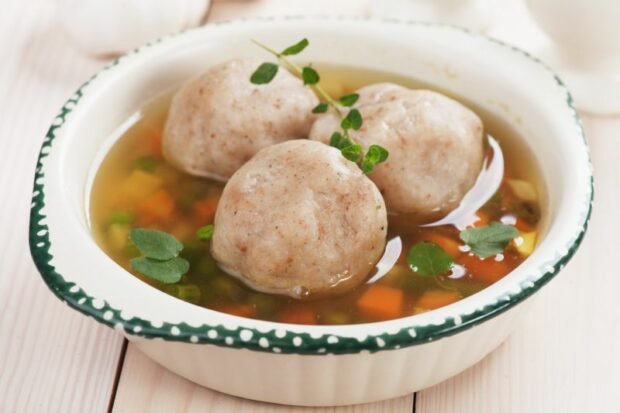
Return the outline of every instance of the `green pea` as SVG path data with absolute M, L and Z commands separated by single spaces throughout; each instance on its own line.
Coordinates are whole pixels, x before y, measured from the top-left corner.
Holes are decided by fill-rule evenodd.
M 125 211 L 113 211 L 110 215 L 108 219 L 108 225 L 120 224 L 125 225 L 131 225 L 134 221 L 134 216 L 132 213 Z
M 168 285 L 163 288 L 165 292 L 178 298 L 191 303 L 196 304 L 200 302 L 201 294 L 201 290 L 197 285 L 193 284 L 186 285 Z
M 260 294 L 254 294 L 249 297 L 248 303 L 252 305 L 256 308 L 258 315 L 264 317 L 268 317 L 272 315 L 279 309 L 280 305 L 276 298 L 271 296 L 258 293 Z
M 157 158 L 152 156 L 146 155 L 148 156 L 143 156 L 138 158 L 134 160 L 133 164 L 133 168 L 142 170 L 146 172 L 154 172 L 161 161 Z

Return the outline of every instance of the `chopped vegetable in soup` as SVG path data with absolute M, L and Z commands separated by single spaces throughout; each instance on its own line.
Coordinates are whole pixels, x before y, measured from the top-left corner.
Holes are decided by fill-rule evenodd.
M 405 213 L 388 215 L 387 244 L 377 267 L 361 285 L 339 295 L 296 298 L 254 290 L 221 268 L 211 254 L 214 217 L 225 183 L 189 175 L 168 164 L 162 156 L 162 135 L 171 100 L 169 93 L 155 99 L 144 107 L 138 120 L 127 129 L 104 159 L 93 184 L 90 215 L 92 229 L 97 242 L 109 256 L 139 279 L 166 293 L 193 304 L 239 316 L 279 322 L 303 324 L 346 324 L 378 321 L 410 316 L 443 307 L 476 293 L 505 276 L 527 258 L 535 249 L 541 225 L 541 193 L 531 156 L 517 136 L 496 118 L 476 108 L 476 113 L 482 120 L 489 140 L 485 145 L 483 169 L 474 186 L 455 210 L 433 216 Z M 357 89 L 369 84 L 388 81 L 409 87 L 421 87 L 418 82 L 388 74 L 345 67 L 319 66 L 321 75 L 320 85 L 332 95 L 347 98 Z M 324 111 L 319 105 L 315 114 Z

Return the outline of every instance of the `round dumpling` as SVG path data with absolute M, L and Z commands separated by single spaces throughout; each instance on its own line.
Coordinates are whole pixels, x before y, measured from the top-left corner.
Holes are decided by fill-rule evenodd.
M 288 295 L 299 298 L 327 295 L 347 291 L 365 281 L 375 267 L 385 248 L 387 227 L 387 212 L 380 192 L 355 164 L 345 159 L 338 150 L 318 142 L 306 140 L 294 140 L 264 148 L 233 175 L 225 186 L 215 217 L 215 229 L 211 246 L 213 256 L 226 271 L 237 276 L 257 290 Z
M 226 179 L 262 148 L 290 139 L 306 138 L 314 119 L 311 112 L 318 101 L 313 92 L 286 70 L 281 70 L 269 84 L 255 85 L 250 82 L 250 77 L 261 61 L 234 59 L 211 67 L 203 74 L 186 82 L 173 97 L 163 136 L 163 153 L 165 158 L 180 170 L 195 175 Z
M 441 94 L 426 90 L 413 90 L 393 84 L 385 83 L 367 86 L 358 90 L 360 97 L 357 105 L 363 117 L 363 124 L 360 130 L 351 132 L 353 140 L 365 147 L 375 143 L 384 147 L 390 152 L 386 162 L 377 166 L 370 176 L 383 194 L 389 212 L 415 214 L 422 218 L 433 218 L 447 213 L 455 208 L 475 182 L 482 166 L 484 154 L 483 125 L 479 117 L 463 105 Z M 315 122 L 310 133 L 310 139 L 328 142 L 332 133 L 337 130 L 339 122 L 335 114 L 327 113 Z

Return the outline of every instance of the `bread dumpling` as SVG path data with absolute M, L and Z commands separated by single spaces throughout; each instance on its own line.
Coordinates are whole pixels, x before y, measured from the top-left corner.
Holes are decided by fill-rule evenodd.
M 228 178 L 257 152 L 264 147 L 291 139 L 307 137 L 314 118 L 311 112 L 319 101 L 309 88 L 303 86 L 303 82 L 285 70 L 280 70 L 269 84 L 257 85 L 250 83 L 250 76 L 262 62 L 251 59 L 234 59 L 212 66 L 203 74 L 186 82 L 173 97 L 163 136 L 163 152 L 165 159 L 179 169 L 192 175 L 203 176 L 224 180 Z
M 217 208 L 211 248 L 213 256 L 222 268 L 241 279 L 256 290 L 288 295 L 298 298 L 323 296 L 347 291 L 364 282 L 373 271 L 385 248 L 387 228 L 387 213 L 383 199 L 377 187 L 361 171 L 356 164 L 345 159 L 337 149 L 318 142 L 307 140 L 293 140 L 264 148 L 233 175 L 226 185 Z
M 357 104 L 363 118 L 361 130 L 350 133 L 353 139 L 365 147 L 374 144 L 381 145 L 389 151 L 389 157 L 385 163 L 378 165 L 369 176 L 382 192 L 389 212 L 413 214 L 422 217 L 434 218 L 446 214 L 455 208 L 475 182 L 482 166 L 484 154 L 483 125 L 479 117 L 472 111 L 456 101 L 441 94 L 427 90 L 413 90 L 394 84 L 385 83 L 371 85 L 358 90 L 360 97 Z M 338 129 L 339 120 L 334 113 L 326 113 L 315 122 L 310 133 L 310 138 L 322 142 L 328 142 L 332 133 Z

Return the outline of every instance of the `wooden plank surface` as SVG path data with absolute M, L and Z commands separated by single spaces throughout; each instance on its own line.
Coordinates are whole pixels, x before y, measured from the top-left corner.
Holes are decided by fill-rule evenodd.
M 308 408 L 285 406 L 259 402 L 229 396 L 194 384 L 170 372 L 149 359 L 138 350 L 130 344 L 128 348 L 116 398 L 114 402 L 113 413 L 122 413 L 145 412 L 154 413 L 179 412 L 188 413 L 209 412 L 218 413 L 223 412 L 280 413 L 377 413 L 381 412 L 390 413 L 412 413 L 413 401 L 413 395 L 387 401 L 356 406 L 321 408 Z
M 414 396 L 354 407 L 314 409 L 284 407 L 234 398 L 195 385 L 163 369 L 129 346 L 121 371 L 117 371 L 124 342 L 118 334 L 70 310 L 49 293 L 30 260 L 27 245 L 27 225 L 32 176 L 39 144 L 51 119 L 66 97 L 105 61 L 91 59 L 71 49 L 54 24 L 53 5 L 50 1 L 25 2 L 4 0 L 0 22 L 0 50 L 4 59 L 0 67 L 0 137 L 4 156 L 0 166 L 0 189 L 4 198 L 0 205 L 0 352 L 0 412 L 99 412 L 108 410 L 115 386 L 116 373 L 121 373 L 118 390 L 113 401 L 113 412 L 302 412 L 411 412 Z M 503 345 L 482 362 L 458 376 L 416 395 L 416 411 L 424 413 L 567 412 L 620 412 L 620 355 L 616 349 L 620 336 L 620 314 L 615 305 L 620 286 L 613 260 L 616 255 L 614 233 L 619 230 L 620 138 L 620 118 L 585 117 L 584 122 L 592 149 L 596 180 L 596 205 L 590 231 L 576 257 L 556 280 L 541 292 L 527 319 Z M 295 14 L 325 14 L 371 16 L 377 9 L 370 0 L 313 1 L 289 0 L 216 0 L 208 21 L 223 20 L 245 16 Z M 524 13 L 520 0 L 503 3 L 503 17 L 498 19 L 491 33 L 501 38 L 527 47 L 540 40 L 540 32 L 514 30 Z M 393 15 L 404 2 L 393 0 Z
M 67 45 L 53 22 L 53 9 L 49 2 L 34 2 L 4 1 L 0 21 L 0 48 L 2 59 L 0 66 L 0 136 L 2 159 L 0 163 L 0 317 L 0 412 L 100 412 L 106 410 L 111 396 L 123 341 L 115 332 L 71 310 L 50 293 L 32 263 L 27 244 L 28 219 L 35 162 L 41 142 L 56 112 L 69 95 L 103 63 L 82 57 Z

